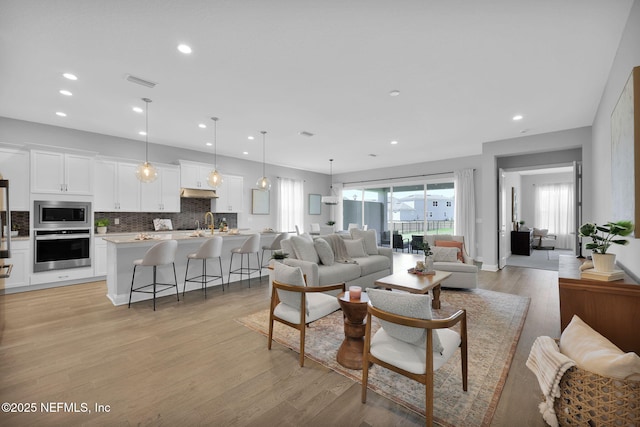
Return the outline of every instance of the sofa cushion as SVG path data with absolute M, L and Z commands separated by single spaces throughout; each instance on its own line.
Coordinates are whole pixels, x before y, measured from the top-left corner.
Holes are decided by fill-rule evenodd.
M 274 265 L 274 280 L 281 283 L 296 286 L 306 286 L 306 285 L 302 271 L 299 267 L 294 267 L 288 266 L 282 263 L 276 262 Z M 281 303 L 297 310 L 300 310 L 301 293 L 277 289 L 278 297 Z
M 361 276 L 365 276 L 374 273 L 390 268 L 391 262 L 389 258 L 383 255 L 372 255 L 365 257 L 359 257 L 354 259 L 359 266 L 361 270 Z
M 436 262 L 459 262 L 458 257 L 459 249 L 455 247 L 448 247 L 436 246 L 432 248 L 434 260 Z
M 344 240 L 345 247 L 350 258 L 355 258 L 368 256 L 365 249 L 362 239 L 357 239 L 353 240 Z
M 603 336 L 594 330 L 575 314 L 570 322 L 562 333 L 560 340 L 560 351 L 574 361 L 578 367 L 603 376 L 620 379 L 640 380 L 640 356 L 632 352 L 625 353 Z
M 318 269 L 319 285 L 326 285 L 347 282 L 359 278 L 361 274 L 361 269 L 359 265 L 352 263 L 339 263 L 337 262 L 330 266 L 322 265 L 318 265 Z
M 476 265 L 461 263 L 456 260 L 456 262 L 434 262 L 434 268 L 437 270 L 441 270 L 454 273 L 456 272 L 465 273 L 478 273 L 478 268 Z
M 364 243 L 365 249 L 368 255 L 378 255 L 377 238 L 375 229 L 370 230 L 352 229 L 351 228 L 350 233 L 353 240 L 362 239 Z
M 438 247 L 454 247 L 459 249 L 457 253 L 457 258 L 462 262 L 464 262 L 463 251 L 463 243 L 461 242 L 456 241 L 452 240 L 436 240 L 435 242 L 435 246 Z
M 333 252 L 330 245 L 325 239 L 321 238 L 316 238 L 314 241 L 314 246 L 320 260 L 323 264 L 328 266 L 333 265 L 335 261 Z
M 315 263 L 319 262 L 318 254 L 317 254 L 312 238 L 311 240 L 301 236 L 292 236 L 291 239 L 292 245 L 297 259 L 299 259 Z
M 287 238 L 289 239 L 283 239 L 280 243 L 281 249 L 283 252 L 288 254 L 290 259 L 296 259 L 296 257 L 294 249 L 292 243 L 291 238 Z
M 432 319 L 431 304 L 431 296 L 427 294 L 414 294 L 388 291 L 368 288 L 367 293 L 373 306 L 380 309 L 394 314 L 421 319 Z M 426 331 L 421 328 L 417 328 L 400 325 L 381 320 L 380 322 L 383 329 L 392 337 L 410 344 L 420 346 L 426 344 Z M 443 347 L 438 336 L 438 331 L 433 329 L 433 346 L 434 352 L 442 353 Z

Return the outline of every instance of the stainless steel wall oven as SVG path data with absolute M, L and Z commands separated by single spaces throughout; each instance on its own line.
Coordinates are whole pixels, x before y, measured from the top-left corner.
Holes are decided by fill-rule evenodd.
M 38 272 L 61 269 L 91 266 L 91 202 L 38 201 L 34 201 L 34 237 L 35 241 L 34 260 L 34 272 Z

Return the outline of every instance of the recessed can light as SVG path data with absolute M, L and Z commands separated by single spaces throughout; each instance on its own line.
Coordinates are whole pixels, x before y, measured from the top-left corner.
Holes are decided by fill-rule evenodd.
M 210 142 L 208 142 L 204 144 L 208 147 L 210 147 L 214 144 Z
M 247 151 L 243 151 L 243 155 L 247 155 L 250 153 Z
M 139 107 L 133 107 L 132 110 L 137 113 L 142 113 L 143 111 L 143 109 Z
M 148 134 L 144 131 L 139 131 L 139 133 L 138 131 L 139 135 L 144 136 Z
M 64 73 L 63 76 L 64 77 L 70 80 L 72 80 L 74 81 L 78 79 L 74 74 L 70 73 Z
M 523 118 L 523 116 L 521 115 L 517 115 L 513 116 L 512 120 L 517 121 L 522 120 Z
M 70 91 L 66 90 L 60 90 L 59 93 L 66 96 L 72 96 L 72 93 Z
M 389 95 L 393 97 L 399 96 L 400 92 L 399 90 L 393 90 L 389 92 Z
M 398 143 L 398 141 L 396 140 L 394 140 L 389 143 L 392 145 L 397 145 Z
M 191 47 L 185 44 L 179 44 L 177 48 L 181 53 L 188 54 L 192 53 L 192 51 Z
M 67 115 L 66 113 L 62 112 L 56 112 L 55 114 L 58 116 L 62 117 L 66 117 Z
M 254 136 L 248 136 L 249 141 L 250 140 L 254 140 Z
M 205 129 L 207 126 L 205 124 L 201 123 L 197 126 L 200 128 Z

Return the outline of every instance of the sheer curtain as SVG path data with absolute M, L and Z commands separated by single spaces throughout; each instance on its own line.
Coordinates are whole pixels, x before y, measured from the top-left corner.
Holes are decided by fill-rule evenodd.
M 556 235 L 556 248 L 563 248 L 572 249 L 574 238 L 571 234 L 575 232 L 574 219 L 574 206 L 573 183 L 559 183 L 557 184 L 542 184 L 536 185 L 535 194 L 535 227 L 543 229 L 548 229 L 550 234 Z
M 302 181 L 286 178 L 279 178 L 278 187 L 277 219 L 278 227 L 278 231 L 285 232 L 295 232 L 295 226 L 297 225 L 304 231 L 304 193 Z
M 454 171 L 455 210 L 454 213 L 455 224 L 454 222 L 454 234 L 464 236 L 466 249 L 470 257 L 475 259 L 476 252 L 475 231 L 475 224 L 476 220 L 475 205 L 474 170 L 472 168 Z

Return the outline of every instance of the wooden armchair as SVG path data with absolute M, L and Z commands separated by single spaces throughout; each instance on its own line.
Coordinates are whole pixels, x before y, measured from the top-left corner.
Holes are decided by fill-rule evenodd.
M 274 279 L 272 283 L 272 288 L 269 321 L 268 349 L 270 350 L 273 338 L 273 323 L 277 321 L 300 331 L 300 355 L 299 364 L 303 368 L 304 362 L 305 329 L 307 325 L 340 309 L 340 305 L 336 296 L 324 293 L 333 290 L 345 291 L 345 283 L 322 286 L 306 286 L 306 282 L 300 267 L 291 267 L 281 263 L 274 263 Z
M 431 314 L 431 299 L 428 295 L 406 294 L 368 288 L 370 302 L 367 315 L 363 357 L 362 402 L 366 404 L 369 364 L 374 363 L 419 382 L 425 385 L 426 405 L 426 426 L 433 425 L 433 387 L 434 371 L 441 367 L 455 352 L 459 346 L 461 350 L 462 380 L 463 391 L 467 391 L 467 333 L 466 310 L 459 310 L 448 318 L 433 320 Z M 372 316 L 381 320 L 381 327 L 372 338 L 371 329 Z M 460 323 L 460 334 L 449 328 Z M 408 317 L 398 313 L 412 313 L 419 317 Z

